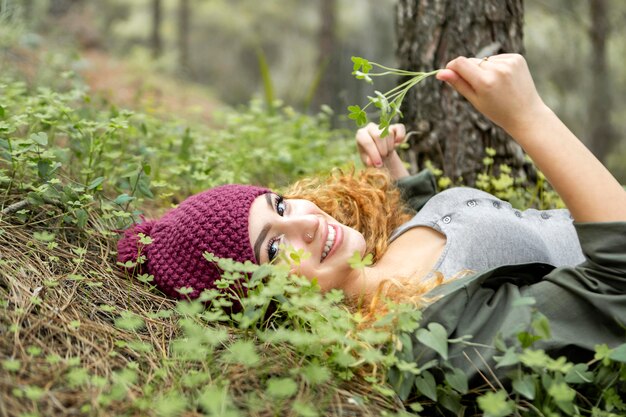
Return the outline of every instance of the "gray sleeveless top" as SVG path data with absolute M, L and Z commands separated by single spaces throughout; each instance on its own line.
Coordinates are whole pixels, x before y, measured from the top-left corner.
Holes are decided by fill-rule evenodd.
M 491 194 L 472 188 L 457 187 L 446 190 L 432 197 L 412 219 L 398 228 L 391 236 L 392 241 L 409 229 L 418 226 L 430 227 L 445 235 L 447 240 L 442 254 L 433 270 L 441 272 L 446 280 L 461 272 L 468 270 L 479 272 L 499 266 L 531 262 L 544 262 L 555 266 L 576 265 L 585 260 L 569 212 L 563 209 L 541 211 L 533 209 L 522 211 L 516 210 L 508 203 L 498 199 Z

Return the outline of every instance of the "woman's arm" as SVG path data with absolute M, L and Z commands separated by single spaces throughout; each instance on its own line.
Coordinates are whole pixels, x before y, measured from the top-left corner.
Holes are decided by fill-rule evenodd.
M 626 192 L 613 176 L 543 102 L 538 94 L 524 58 L 516 54 L 505 54 L 491 57 L 487 60 L 460 57 L 450 62 L 445 69 L 438 73 L 437 78 L 450 84 L 487 117 L 507 131 L 523 148 L 532 159 L 564 201 L 576 221 L 585 222 L 626 221 Z

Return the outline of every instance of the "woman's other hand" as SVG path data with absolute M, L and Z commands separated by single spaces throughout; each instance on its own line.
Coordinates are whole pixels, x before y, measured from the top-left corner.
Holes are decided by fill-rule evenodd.
M 438 79 L 447 82 L 474 105 L 480 112 L 507 131 L 524 149 L 561 197 L 577 222 L 626 221 L 626 193 L 620 184 L 602 164 L 542 101 L 537 92 L 525 60 L 520 54 L 502 54 L 483 59 L 459 57 L 449 62 L 445 69 L 436 74 Z
M 356 133 L 356 141 L 359 154 L 364 165 L 369 167 L 386 168 L 394 180 L 410 175 L 396 151 L 396 147 L 405 141 L 406 136 L 406 132 L 404 124 L 394 124 L 389 127 L 389 133 L 386 137 L 381 138 L 381 131 L 375 123 L 369 123 L 368 125 L 360 129 Z
M 546 107 L 537 92 L 525 59 L 520 54 L 501 54 L 482 59 L 459 57 L 449 62 L 444 70 L 440 71 L 437 75 L 438 79 L 447 82 L 474 105 L 480 112 L 514 136 L 519 129 L 523 129 L 538 115 L 546 111 Z

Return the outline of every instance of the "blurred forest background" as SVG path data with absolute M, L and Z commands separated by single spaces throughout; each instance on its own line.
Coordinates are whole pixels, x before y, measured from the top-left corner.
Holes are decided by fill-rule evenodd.
M 268 100 L 280 100 L 300 111 L 317 113 L 324 104 L 334 111 L 336 125 L 348 126 L 344 116 L 346 105 L 362 103 L 371 90 L 351 77 L 351 56 L 358 55 L 391 66 L 396 65 L 395 0 L 259 0 L 0 0 L 0 26 L 0 68 L 9 61 L 31 80 L 57 76 L 51 68 L 61 61 L 72 59 L 71 68 L 83 74 L 87 82 L 111 102 L 120 106 L 150 106 L 181 117 L 200 117 L 210 123 L 212 111 L 221 106 L 236 106 L 258 96 Z M 524 51 L 542 97 L 609 167 L 622 183 L 626 183 L 626 70 L 623 65 L 626 48 L 626 3 L 621 0 L 525 0 Z M 609 138 L 608 147 L 598 146 L 593 140 L 599 129 L 593 122 L 601 119 L 601 135 Z M 609 89 L 589 99 L 602 88 L 597 79 L 608 80 Z M 58 52 L 58 46 L 74 51 L 73 55 Z M 606 47 L 606 68 L 600 55 Z M 34 59 L 46 65 L 31 65 Z M 391 87 L 395 80 L 384 80 Z

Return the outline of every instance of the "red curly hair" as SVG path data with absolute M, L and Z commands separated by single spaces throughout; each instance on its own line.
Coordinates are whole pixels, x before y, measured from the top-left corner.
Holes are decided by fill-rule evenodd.
M 410 219 L 414 213 L 402 200 L 399 189 L 395 186 L 387 173 L 379 169 L 366 169 L 358 172 L 353 168 L 346 172 L 340 169 L 335 169 L 326 177 L 314 177 L 300 180 L 287 189 L 285 193 L 286 198 L 306 199 L 314 203 L 322 210 L 343 224 L 353 228 L 364 235 L 366 242 L 366 253 L 372 253 L 375 263 L 388 248 L 389 238 L 395 229 Z

